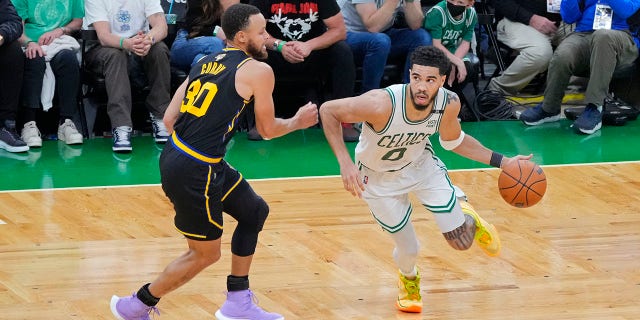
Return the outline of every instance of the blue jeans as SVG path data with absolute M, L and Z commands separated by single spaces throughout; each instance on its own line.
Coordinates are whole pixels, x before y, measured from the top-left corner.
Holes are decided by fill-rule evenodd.
M 193 64 L 194 64 L 201 58 L 206 55 L 220 51 L 224 48 L 223 41 L 219 38 L 212 36 L 202 36 L 189 39 L 187 38 L 188 34 L 185 29 L 179 29 L 171 48 L 171 65 L 184 71 L 188 72 Z
M 403 81 L 408 83 L 409 79 L 408 71 L 410 67 L 410 54 L 416 47 L 427 45 L 431 45 L 432 41 L 430 34 L 425 30 L 421 28 L 416 30 L 406 28 L 398 29 L 392 28 L 382 33 L 358 32 L 347 32 L 347 37 L 346 41 L 351 48 L 357 65 L 362 65 L 362 91 L 365 92 L 370 90 L 379 88 L 381 80 L 383 76 L 384 68 L 389 58 L 405 58 L 405 63 Z

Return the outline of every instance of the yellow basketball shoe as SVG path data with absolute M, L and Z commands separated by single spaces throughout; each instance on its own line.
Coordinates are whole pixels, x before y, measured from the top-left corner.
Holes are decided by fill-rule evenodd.
M 501 242 L 497 231 L 495 227 L 487 222 L 479 216 L 472 206 L 467 201 L 459 201 L 461 207 L 463 212 L 464 213 L 474 218 L 476 226 L 475 240 L 484 252 L 491 257 L 495 257 L 499 255 L 501 248 Z
M 399 291 L 398 298 L 396 304 L 397 309 L 404 312 L 419 313 L 422 311 L 422 303 L 420 291 L 420 276 L 418 272 L 414 280 L 407 279 L 400 271 L 398 285 Z

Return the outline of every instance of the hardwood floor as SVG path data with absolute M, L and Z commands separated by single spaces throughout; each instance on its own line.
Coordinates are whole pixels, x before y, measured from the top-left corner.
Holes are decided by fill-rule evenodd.
M 394 309 L 397 276 L 391 255 L 393 247 L 390 240 L 374 222 L 365 204 L 344 191 L 339 178 L 321 178 L 251 181 L 254 187 L 270 204 L 271 214 L 260 237 L 250 280 L 261 306 L 294 319 L 637 319 L 640 310 L 640 163 L 544 167 L 549 182 L 546 197 L 533 208 L 519 209 L 508 206 L 497 193 L 497 170 L 451 171 L 452 180 L 466 191 L 472 203 L 483 217 L 496 225 L 501 235 L 503 250 L 499 258 L 488 258 L 476 246 L 462 253 L 451 249 L 440 234 L 430 214 L 418 204 L 414 206 L 413 220 L 422 245 L 418 264 L 422 275 L 422 292 L 426 307 L 422 314 L 401 314 Z M 111 294 L 128 295 L 153 279 L 171 260 L 184 252 L 186 243 L 173 227 L 173 211 L 159 186 L 81 189 L 0 193 L 0 319 L 112 319 L 108 304 Z M 210 319 L 224 300 L 225 283 L 229 268 L 229 244 L 233 221 L 226 219 L 222 259 L 186 285 L 163 298 L 159 305 L 162 319 Z

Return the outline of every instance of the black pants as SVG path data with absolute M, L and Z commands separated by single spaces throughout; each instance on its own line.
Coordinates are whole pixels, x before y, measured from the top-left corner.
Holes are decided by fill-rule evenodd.
M 303 62 L 292 64 L 285 60 L 280 53 L 270 51 L 267 62 L 272 68 L 275 74 L 276 80 L 281 76 L 304 74 L 309 75 L 309 77 L 323 77 L 329 73 L 332 87 L 331 94 L 331 99 L 336 99 L 354 96 L 355 68 L 352 52 L 346 41 L 339 41 L 333 45 L 324 49 L 313 51 Z
M 55 76 L 56 89 L 60 111 L 60 118 L 69 119 L 73 117 L 77 108 L 77 104 L 80 72 L 79 63 L 75 53 L 71 50 L 60 50 L 50 61 L 50 65 Z M 39 109 L 46 65 L 44 57 L 37 57 L 33 59 L 25 58 L 24 71 L 24 75 L 22 95 L 22 105 L 28 108 Z
M 25 56 L 20 47 L 19 41 L 14 41 L 0 46 L 0 125 L 4 124 L 4 120 L 15 120 L 18 107 L 23 78 L 24 64 L 24 60 Z

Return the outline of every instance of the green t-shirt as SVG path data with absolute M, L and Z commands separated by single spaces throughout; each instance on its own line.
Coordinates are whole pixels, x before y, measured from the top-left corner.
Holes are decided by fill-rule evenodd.
M 24 30 L 26 36 L 32 40 L 37 41 L 42 34 L 66 25 L 74 18 L 84 18 L 84 0 L 12 0 L 18 14 L 25 21 Z
M 474 32 L 475 25 L 477 24 L 477 16 L 474 8 L 467 8 L 462 15 L 460 20 L 455 20 L 446 8 L 446 1 L 442 1 L 431 8 L 426 14 L 423 26 L 431 35 L 433 39 L 439 39 L 443 45 L 453 54 L 463 40 L 471 42 Z

